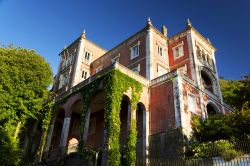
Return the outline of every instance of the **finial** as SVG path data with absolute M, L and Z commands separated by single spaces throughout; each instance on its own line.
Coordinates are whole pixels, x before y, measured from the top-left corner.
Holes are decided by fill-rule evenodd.
M 85 29 L 84 29 L 81 36 L 82 38 L 86 38 L 86 34 Z
M 152 23 L 150 17 L 148 17 L 147 24 L 148 25 L 152 25 Z
M 209 38 L 208 37 L 207 40 L 210 44 L 211 42 Z
M 65 45 L 64 48 L 65 49 L 68 47 Z
M 162 33 L 166 38 L 168 35 L 168 33 L 167 28 L 164 24 L 162 27 Z
M 189 17 L 186 22 L 186 26 L 187 28 L 191 28 L 192 26 L 191 21 L 190 23 Z

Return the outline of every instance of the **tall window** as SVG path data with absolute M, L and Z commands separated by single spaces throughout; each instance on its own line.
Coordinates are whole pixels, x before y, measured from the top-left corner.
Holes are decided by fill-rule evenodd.
M 66 85 L 68 82 L 68 74 L 66 72 L 60 75 L 59 89 Z
M 137 57 L 138 55 L 139 57 L 139 44 L 136 45 L 130 48 L 131 54 L 131 59 L 133 59 Z
M 159 45 L 158 46 L 158 56 L 163 57 L 161 58 L 165 58 L 164 51 L 163 47 Z
M 89 61 L 90 59 L 91 53 L 89 51 L 85 51 L 85 60 Z
M 84 80 L 87 79 L 88 75 L 88 72 L 84 70 L 82 72 L 82 77 Z
M 189 111 L 194 113 L 197 114 L 198 113 L 196 105 L 196 99 L 194 95 L 192 94 L 188 94 L 188 109 Z
M 173 48 L 174 59 L 177 59 L 185 55 L 184 54 L 183 44 L 184 43 L 180 44 L 174 47 Z

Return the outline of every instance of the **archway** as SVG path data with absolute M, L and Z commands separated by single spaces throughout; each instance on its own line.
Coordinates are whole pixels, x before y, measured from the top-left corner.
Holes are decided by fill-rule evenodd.
M 129 108 L 130 104 L 130 100 L 129 97 L 124 95 L 122 99 L 120 113 L 120 123 L 121 121 L 120 128 L 120 148 L 122 152 L 123 150 L 123 148 L 126 142 L 126 141 L 128 134 L 128 115 L 130 112 Z
M 212 93 L 214 93 L 214 88 L 215 84 L 214 86 L 213 81 L 212 79 L 206 71 L 202 70 L 201 71 L 201 77 L 203 86 L 205 89 L 206 90 Z
M 82 108 L 82 101 L 80 100 L 78 100 L 72 105 L 71 110 L 71 119 L 69 131 L 67 142 L 67 154 L 72 153 L 77 151 L 77 147 L 80 139 L 80 120 Z
M 98 90 L 90 99 L 89 107 L 90 111 L 88 126 L 87 139 L 87 147 L 93 149 L 98 150 L 96 149 L 101 149 L 103 145 L 104 129 L 104 91 L 102 90 Z
M 52 137 L 50 148 L 51 154 L 59 148 L 59 147 L 61 136 L 63 125 L 65 114 L 65 110 L 61 108 L 61 109 L 58 110 L 58 114 L 56 115 L 56 119 L 54 121 L 54 128 L 53 132 Z M 55 153 L 57 153 L 56 151 Z
M 143 116 L 145 112 L 145 107 L 142 103 L 138 103 L 137 105 L 136 116 L 136 122 L 137 132 L 137 136 L 136 153 L 137 159 L 142 159 L 143 157 L 143 141 L 145 133 L 144 134 L 145 130 L 144 131 L 145 124 L 144 126 L 145 117 Z
M 207 115 L 210 116 L 214 115 L 218 113 L 219 113 L 219 111 L 217 107 L 214 103 L 210 102 L 206 105 L 207 113 Z

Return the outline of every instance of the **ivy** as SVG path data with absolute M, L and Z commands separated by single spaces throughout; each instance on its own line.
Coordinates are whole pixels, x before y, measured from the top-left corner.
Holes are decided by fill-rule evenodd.
M 81 125 L 80 130 L 81 136 L 83 135 L 86 116 L 88 109 L 89 105 L 90 97 L 94 95 L 97 91 L 101 81 L 103 81 L 105 98 L 104 110 L 104 126 L 107 131 L 107 138 L 106 142 L 107 149 L 106 153 L 108 153 L 108 165 L 120 165 L 121 160 L 119 134 L 120 136 L 120 127 L 121 123 L 119 113 L 120 115 L 121 105 L 123 94 L 131 88 L 132 92 L 132 97 L 131 104 L 132 112 L 136 110 L 137 104 L 140 98 L 140 94 L 142 90 L 142 84 L 138 82 L 132 78 L 124 74 L 118 70 L 115 69 L 102 76 L 98 78 L 92 82 L 81 89 L 83 100 L 83 110 L 81 116 Z M 135 165 L 136 153 L 136 139 L 137 135 L 136 128 L 136 121 L 133 119 L 131 122 L 131 127 L 129 131 L 129 136 L 128 136 L 123 158 L 127 164 L 131 165 Z M 84 148 L 85 146 L 83 142 L 80 142 L 79 149 L 80 154 L 84 155 Z

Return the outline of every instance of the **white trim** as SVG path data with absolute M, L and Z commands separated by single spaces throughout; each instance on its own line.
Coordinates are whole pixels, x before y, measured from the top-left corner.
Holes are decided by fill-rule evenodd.
M 153 67 L 153 62 L 152 58 L 153 54 L 153 36 L 151 28 L 149 28 L 147 32 L 146 39 L 146 77 L 148 80 L 152 80 L 154 76 L 152 75 L 154 74 Z
M 84 55 L 85 41 L 84 39 L 80 39 L 78 47 L 78 51 L 76 55 L 74 67 L 72 81 L 72 87 L 76 85 L 77 84 L 78 84 L 81 72 L 81 68 L 82 60 Z
M 195 43 L 194 38 L 194 32 L 191 30 L 189 34 L 188 33 L 187 38 L 189 49 L 190 65 L 192 78 L 197 84 L 200 89 L 201 89 L 201 85 L 200 78 L 201 80 L 198 68 L 198 59 L 197 59 Z M 200 106 L 203 120 L 205 117 L 204 107 L 203 105 L 204 101 L 203 100 L 203 96 L 200 90 L 199 93 L 199 98 Z
M 198 115 L 198 110 L 197 106 L 196 97 L 194 94 L 189 91 L 187 93 L 187 99 L 188 105 L 187 103 L 188 107 L 188 111 Z M 194 105 L 195 103 L 194 108 L 196 110 L 190 110 L 190 102 L 189 104 L 190 97 L 194 98 L 195 101 L 193 102 L 195 102 Z
M 179 59 L 179 58 L 184 56 L 185 55 L 184 52 L 184 42 L 182 41 L 181 43 L 177 45 L 172 48 L 174 60 Z M 178 47 L 178 57 L 176 57 L 176 53 L 177 55 L 176 50 Z M 180 49 L 181 47 L 182 51 L 180 52 L 179 48 Z M 182 53 L 181 55 L 179 54 Z

